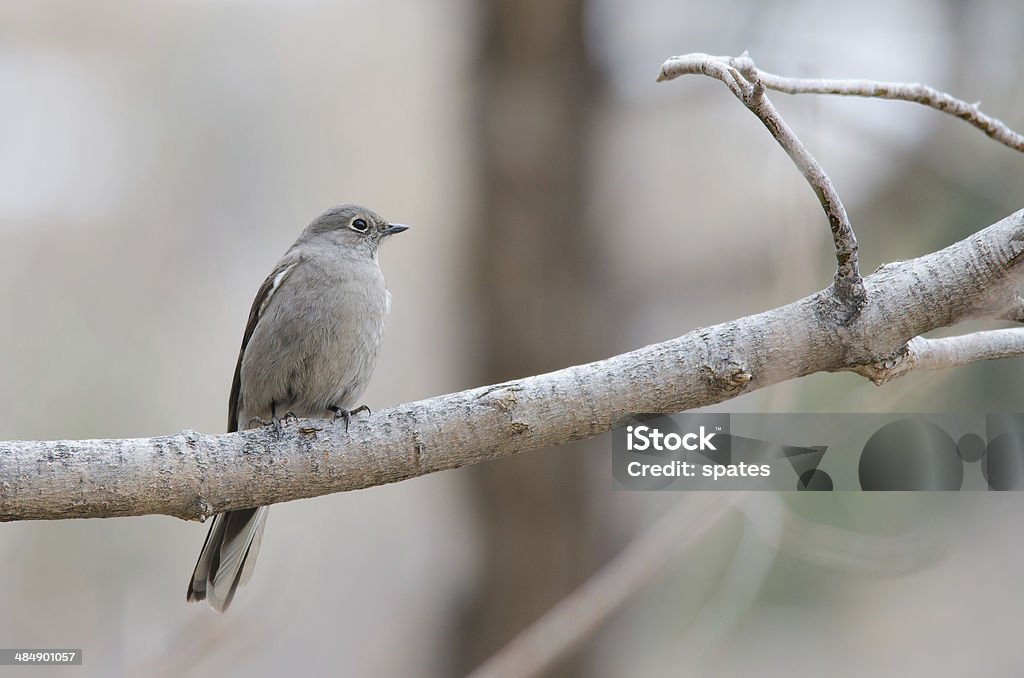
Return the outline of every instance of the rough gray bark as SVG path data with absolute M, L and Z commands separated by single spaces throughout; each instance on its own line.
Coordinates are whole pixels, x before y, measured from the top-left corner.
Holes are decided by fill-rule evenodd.
M 767 312 L 692 331 L 677 338 L 603 360 L 524 379 L 432 398 L 355 418 L 350 429 L 328 421 L 305 420 L 285 426 L 279 437 L 269 428 L 214 436 L 185 431 L 173 436 L 125 440 L 0 442 L 0 521 L 163 514 L 197 520 L 219 512 L 373 486 L 601 434 L 632 413 L 681 411 L 726 400 L 740 393 L 820 371 L 862 370 L 867 365 L 882 366 L 905 354 L 908 341 L 928 331 L 975 317 L 995 317 L 1016 306 L 1024 269 L 1024 209 L 947 248 L 916 259 L 888 264 L 864 279 L 868 301 L 856 318 L 844 325 L 835 318 L 836 299 L 827 290 Z M 1024 354 L 1024 328 L 999 338 L 1016 337 L 1018 355 Z M 998 355 L 1012 354 L 1002 345 Z

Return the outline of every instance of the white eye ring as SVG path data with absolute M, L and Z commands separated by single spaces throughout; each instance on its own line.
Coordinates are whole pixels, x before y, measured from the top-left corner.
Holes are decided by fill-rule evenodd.
M 352 220 L 349 227 L 353 230 L 360 233 L 366 233 L 369 229 L 369 224 L 365 219 L 361 218 L 357 218 Z

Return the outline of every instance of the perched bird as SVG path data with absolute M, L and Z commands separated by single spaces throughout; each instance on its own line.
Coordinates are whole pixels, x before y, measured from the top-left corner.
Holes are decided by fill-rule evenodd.
M 229 399 L 228 433 L 270 422 L 279 427 L 281 417 L 325 417 L 331 414 L 346 421 L 363 407 L 353 409 L 365 389 L 376 362 L 391 299 L 377 258 L 379 246 L 386 237 L 407 230 L 405 225 L 391 224 L 367 208 L 349 204 L 328 209 L 306 228 L 262 284 L 253 303 L 241 345 Z M 226 512 L 215 516 L 188 587 L 188 601 L 206 601 L 221 613 L 229 607 L 239 584 L 249 581 L 268 512 L 268 506 Z

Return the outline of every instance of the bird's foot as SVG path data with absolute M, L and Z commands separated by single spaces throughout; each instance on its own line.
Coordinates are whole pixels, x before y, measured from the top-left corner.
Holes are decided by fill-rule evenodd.
M 255 423 L 261 426 L 265 426 L 273 424 L 276 417 L 271 420 L 264 419 L 263 417 L 257 415 L 253 417 L 248 421 L 247 425 L 250 429 L 254 423 Z
M 335 414 L 335 420 L 339 419 L 344 419 L 345 423 L 346 431 L 348 431 L 352 416 L 364 411 L 370 414 L 371 412 L 370 408 L 365 405 L 361 405 L 352 410 L 348 410 L 335 406 L 330 406 L 327 408 Z
M 254 422 L 262 426 L 271 426 L 278 437 L 280 437 L 282 433 L 284 425 L 299 420 L 293 411 L 287 411 L 283 417 L 279 417 L 275 414 L 268 420 L 258 415 L 251 418 L 248 423 L 250 427 Z

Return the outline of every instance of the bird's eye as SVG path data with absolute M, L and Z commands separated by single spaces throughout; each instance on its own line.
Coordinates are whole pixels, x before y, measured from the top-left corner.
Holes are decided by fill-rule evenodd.
M 367 232 L 369 228 L 367 221 L 361 218 L 357 218 L 352 221 L 350 225 L 350 228 L 358 232 L 363 233 Z

